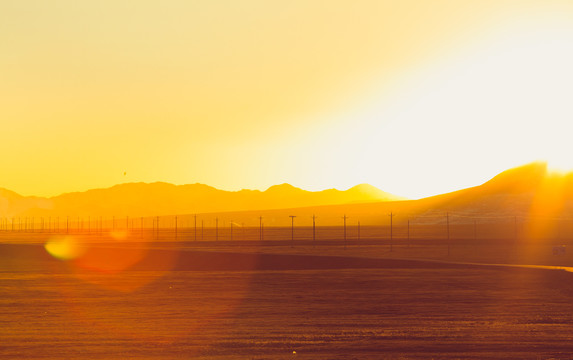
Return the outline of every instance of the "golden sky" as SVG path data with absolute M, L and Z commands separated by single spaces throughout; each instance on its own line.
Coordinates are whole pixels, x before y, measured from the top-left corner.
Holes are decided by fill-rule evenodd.
M 565 168 L 573 168 L 573 105 L 573 5 L 572 1 L 455 1 L 334 1 L 293 0 L 289 1 L 150 1 L 4 0 L 0 2 L 0 186 L 27 195 L 54 195 L 129 182 L 205 183 L 222 189 L 263 188 L 285 182 L 307 189 L 344 188 L 367 182 L 385 191 L 416 198 L 480 184 L 504 169 L 540 159 Z

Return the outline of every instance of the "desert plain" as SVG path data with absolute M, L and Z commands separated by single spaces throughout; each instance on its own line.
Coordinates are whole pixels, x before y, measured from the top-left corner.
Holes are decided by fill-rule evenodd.
M 268 229 L 276 236 L 261 241 L 257 239 L 195 240 L 192 230 L 180 230 L 176 241 L 173 233 L 127 235 L 120 240 L 101 234 L 74 234 L 81 256 L 65 259 L 49 254 L 47 243 L 67 234 L 17 233 L 4 232 L 0 237 L 0 358 L 15 359 L 449 359 L 569 359 L 573 356 L 573 273 L 566 267 L 573 262 L 573 253 L 552 254 L 553 247 L 570 245 L 563 238 L 542 243 L 516 239 L 426 238 L 377 238 L 366 234 L 386 233 L 388 229 L 364 229 L 365 238 L 342 238 L 342 228 L 317 229 L 322 237 L 314 241 L 307 237 L 291 239 L 292 228 Z

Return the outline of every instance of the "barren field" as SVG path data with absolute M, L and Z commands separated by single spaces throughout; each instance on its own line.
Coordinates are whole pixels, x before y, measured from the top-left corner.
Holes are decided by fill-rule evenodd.
M 337 241 L 314 243 L 279 241 L 263 246 L 254 242 L 159 242 L 89 243 L 83 260 L 63 261 L 55 259 L 45 251 L 39 236 L 22 245 L 20 241 L 4 241 L 0 248 L 0 359 L 58 359 L 67 358 L 100 359 L 492 359 L 570 359 L 573 354 L 573 274 L 566 271 L 458 264 L 408 259 L 422 258 L 460 262 L 481 260 L 493 264 L 504 258 L 512 263 L 549 249 L 546 243 L 522 252 L 511 243 L 455 243 L 447 256 L 443 240 L 393 244 L 392 252 L 385 241 L 347 244 Z M 548 262 L 568 264 L 568 254 L 556 260 L 544 255 Z M 107 266 L 114 260 L 125 267 Z M 501 245 L 508 252 L 499 254 Z

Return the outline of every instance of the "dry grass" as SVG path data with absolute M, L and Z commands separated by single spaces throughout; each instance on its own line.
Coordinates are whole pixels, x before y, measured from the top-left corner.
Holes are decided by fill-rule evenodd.
M 262 246 L 252 243 L 156 243 L 146 248 L 183 249 L 173 272 L 142 268 L 112 274 L 86 270 L 49 258 L 41 247 L 32 245 L 0 246 L 0 358 L 60 359 L 65 358 L 100 359 L 130 358 L 139 359 L 445 359 L 569 359 L 573 351 L 573 274 L 561 271 L 440 265 L 430 263 L 412 269 L 407 261 L 387 262 L 384 258 L 425 258 L 496 262 L 500 257 L 500 243 L 454 245 L 448 258 L 442 240 L 394 247 L 391 253 L 387 244 L 354 244 L 345 249 L 341 243 L 297 244 L 293 249 L 288 242 Z M 380 258 L 364 269 L 354 268 L 344 257 L 324 258 L 294 256 L 274 258 L 270 254 L 327 255 Z M 202 266 L 242 261 L 246 267 L 235 271 L 194 268 L 188 262 L 200 256 L 210 260 Z M 273 264 L 273 259 L 290 260 L 302 269 L 260 270 L 260 264 Z M 529 251 L 509 252 L 515 245 L 505 243 L 511 261 L 524 259 Z M 140 247 L 142 243 L 132 242 L 128 244 L 105 244 L 112 251 Z M 231 253 L 258 253 L 245 258 Z M 151 258 L 162 251 L 150 250 Z M 318 263 L 328 267 L 312 269 Z M 196 252 L 198 246 L 209 253 Z

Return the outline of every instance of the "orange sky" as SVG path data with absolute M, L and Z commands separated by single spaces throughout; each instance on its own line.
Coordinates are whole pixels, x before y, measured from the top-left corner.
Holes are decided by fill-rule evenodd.
M 0 119 L 1 186 L 26 195 L 49 195 L 138 181 L 165 181 L 177 184 L 201 182 L 223 189 L 259 188 L 285 182 L 307 189 L 346 188 L 365 182 L 396 194 L 411 197 L 431 195 L 481 183 L 502 170 L 534 160 L 547 160 L 562 168 L 573 168 L 571 138 L 573 79 L 573 4 L 569 1 L 287 1 L 113 1 L 81 2 L 73 0 L 35 1 L 7 0 L 0 2 Z

